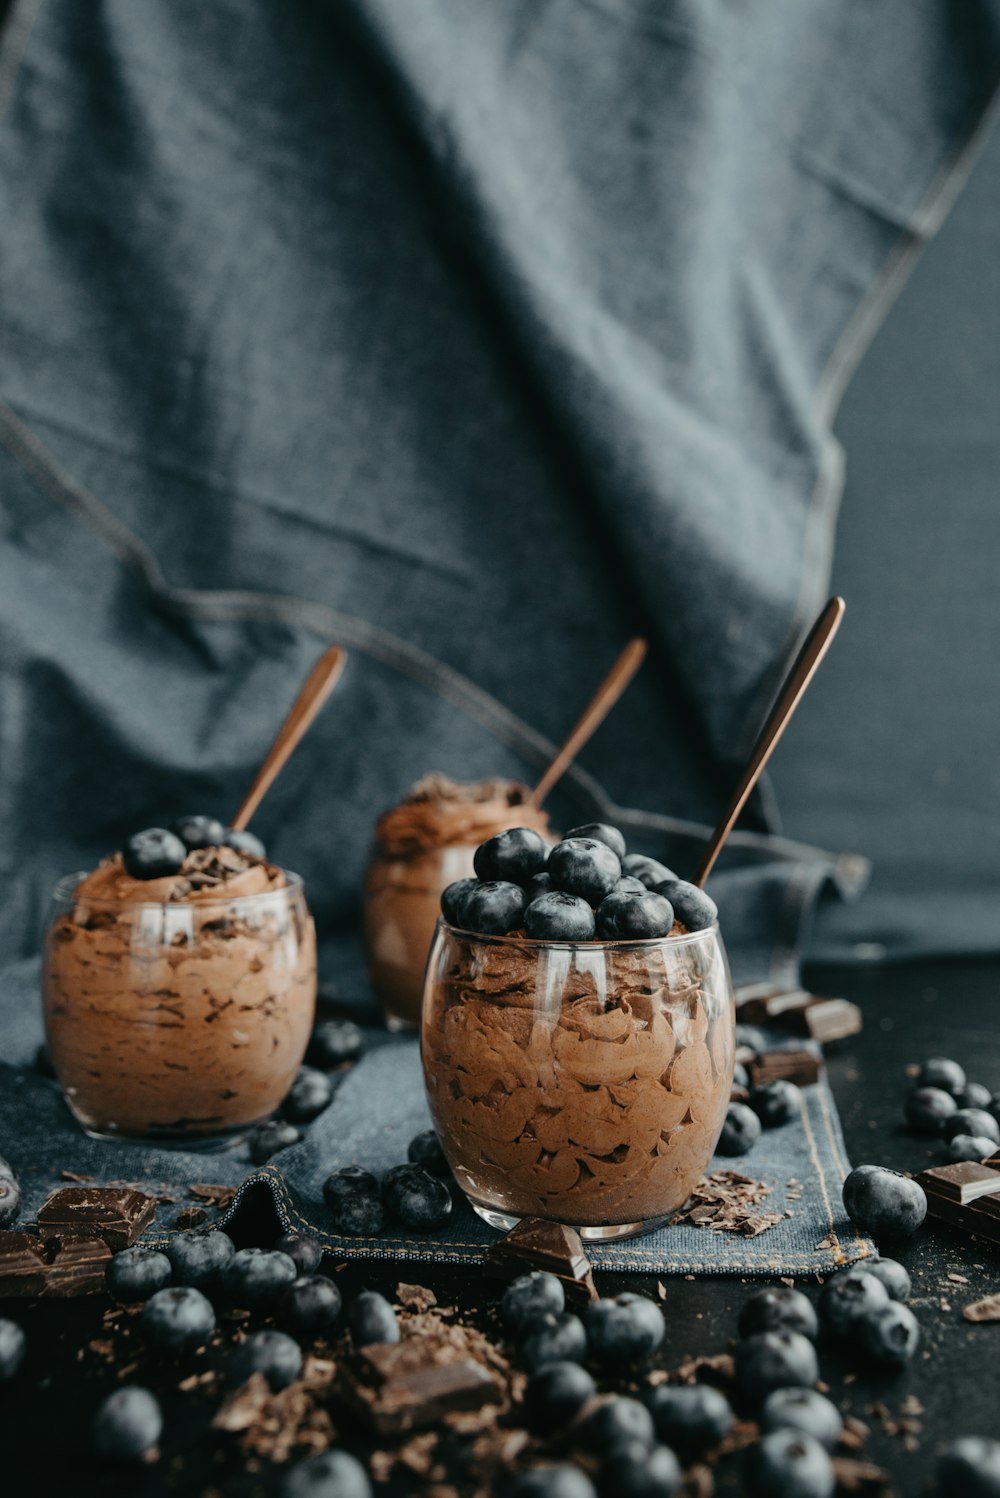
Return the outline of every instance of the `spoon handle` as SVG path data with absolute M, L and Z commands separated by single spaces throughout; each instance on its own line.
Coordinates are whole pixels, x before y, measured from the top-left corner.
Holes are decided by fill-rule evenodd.
M 745 772 L 710 840 L 693 882 L 699 887 L 703 886 L 720 852 L 748 798 L 824 657 L 840 625 L 846 606 L 842 597 L 834 596 L 827 604 L 807 636 L 786 677 L 779 695 L 758 737 Z
M 245 798 L 229 825 L 234 829 L 244 829 L 296 748 L 339 679 L 347 659 L 346 651 L 338 646 L 332 646 L 323 653 L 313 668 L 285 718 Z
M 625 648 L 589 703 L 568 737 L 528 797 L 526 805 L 538 807 L 582 747 L 589 739 L 628 686 L 645 657 L 647 646 L 645 639 L 635 638 Z

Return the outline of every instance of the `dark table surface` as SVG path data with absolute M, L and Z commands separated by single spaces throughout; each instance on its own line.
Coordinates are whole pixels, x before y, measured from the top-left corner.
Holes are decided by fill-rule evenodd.
M 7 1302 L 30 1336 L 30 1360 L 15 1384 L 0 1393 L 0 1471 L 24 1475 L 19 1487 L 36 1493 L 117 1494 L 248 1494 L 274 1491 L 270 1467 L 248 1471 L 228 1438 L 212 1434 L 208 1423 L 218 1403 L 177 1390 L 178 1372 L 146 1361 L 133 1376 L 162 1394 L 167 1428 L 157 1464 L 123 1478 L 88 1454 L 88 1422 L 101 1395 L 116 1385 L 115 1371 L 86 1346 L 104 1335 L 101 1318 L 108 1305 L 101 1297 L 49 1305 Z M 914 1280 L 913 1307 L 922 1325 L 923 1345 L 912 1365 L 901 1373 L 879 1372 L 863 1355 L 820 1342 L 820 1372 L 838 1406 L 867 1423 L 872 1432 L 858 1455 L 890 1471 L 897 1495 L 924 1493 L 935 1454 L 946 1440 L 965 1434 L 1000 1436 L 1000 1324 L 972 1324 L 962 1319 L 962 1306 L 1000 1289 L 1000 1250 L 971 1245 L 945 1231 L 925 1227 L 909 1247 L 892 1253 L 906 1264 Z M 907 1065 L 934 1055 L 951 1056 L 993 1091 L 1000 1090 L 1000 963 L 948 963 L 908 967 L 816 970 L 807 975 L 814 991 L 847 995 L 864 1006 L 864 1033 L 828 1049 L 827 1061 L 852 1163 L 875 1162 L 914 1172 L 941 1160 L 941 1148 L 906 1133 L 901 1122 Z M 758 1284 L 734 1278 L 665 1278 L 668 1335 L 658 1363 L 673 1369 L 687 1357 L 729 1350 L 739 1307 Z M 452 1304 L 495 1332 L 495 1294 L 478 1275 L 428 1267 L 418 1275 L 443 1304 Z M 371 1263 L 336 1270 L 344 1292 L 364 1286 L 393 1293 L 401 1267 Z M 597 1280 L 603 1294 L 629 1289 L 657 1295 L 656 1277 L 606 1273 Z M 741 1492 L 740 1459 L 733 1455 L 715 1469 L 718 1493 Z M 419 1480 L 403 1475 L 378 1492 L 418 1492 Z M 344 1442 L 364 1455 L 354 1421 L 342 1424 Z M 259 1224 L 245 1223 L 247 1236 L 258 1234 Z M 901 1429 L 894 1424 L 900 1412 L 910 1423 Z M 914 1395 L 923 1412 L 912 1416 Z M 198 1356 L 211 1366 L 213 1351 Z M 815 1297 L 819 1285 L 802 1287 Z

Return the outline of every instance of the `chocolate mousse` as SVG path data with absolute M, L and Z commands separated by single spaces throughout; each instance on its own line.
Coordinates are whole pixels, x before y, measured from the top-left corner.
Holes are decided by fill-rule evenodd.
M 298 879 L 254 853 L 228 846 L 189 847 L 175 872 L 135 878 L 117 852 L 78 882 L 61 887 L 57 914 L 46 936 L 43 969 L 43 999 L 47 1037 L 55 1069 L 74 1114 L 94 1133 L 163 1140 L 231 1136 L 267 1116 L 281 1102 L 302 1060 L 310 1034 L 315 1002 L 315 934 Z
M 567 961 L 565 952 L 539 952 L 537 944 L 509 939 L 473 945 L 454 942 L 440 983 L 430 988 L 422 1038 L 425 1075 L 434 1120 L 455 1175 L 473 1203 L 517 1217 L 537 1215 L 583 1227 L 661 1221 L 686 1201 L 712 1153 L 728 1107 L 732 1065 L 732 1016 L 722 964 L 703 973 L 679 941 L 676 956 L 657 944 L 592 945 L 592 960 Z
M 418 782 L 399 805 L 385 813 L 376 826 L 376 847 L 365 878 L 364 935 L 370 977 L 376 997 L 389 1022 L 394 1028 L 419 1025 L 424 968 L 445 886 L 472 873 L 476 847 L 491 835 L 513 826 L 530 826 L 544 835 L 548 830 L 547 814 L 525 804 L 530 793 L 524 785 L 502 778 L 462 784 L 435 773 Z

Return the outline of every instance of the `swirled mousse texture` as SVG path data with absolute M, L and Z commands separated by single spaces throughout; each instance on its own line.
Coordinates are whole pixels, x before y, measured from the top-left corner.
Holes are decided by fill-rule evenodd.
M 476 1205 L 518 1217 L 535 1214 L 582 1228 L 661 1221 L 686 1201 L 711 1157 L 725 1117 L 732 1078 L 734 1019 L 728 973 L 715 933 L 619 946 L 595 943 L 559 947 L 507 939 L 488 942 L 444 932 L 428 977 L 422 1051 L 428 1097 L 444 1150 L 462 1187 Z
M 190 851 L 178 875 L 146 880 L 131 878 L 116 853 L 81 881 L 47 933 L 44 955 L 43 998 L 48 1041 L 56 1072 L 77 1118 L 99 1132 L 141 1137 L 176 1138 L 230 1133 L 267 1116 L 283 1099 L 306 1050 L 315 1004 L 315 933 L 299 883 L 265 860 L 224 846 Z
M 546 836 L 549 822 L 545 813 L 527 805 L 528 788 L 505 778 L 463 784 L 434 773 L 419 781 L 400 804 L 383 814 L 376 827 L 376 847 L 365 878 L 364 933 L 370 978 L 380 1006 L 391 1021 L 412 1027 L 419 1024 L 424 970 L 440 907 L 441 892 L 454 880 L 472 876 L 475 848 L 487 838 L 512 826 L 532 826 Z

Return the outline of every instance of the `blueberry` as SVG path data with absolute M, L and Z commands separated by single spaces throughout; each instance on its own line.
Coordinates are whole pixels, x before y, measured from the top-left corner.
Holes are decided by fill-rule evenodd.
M 589 1351 L 602 1363 L 619 1366 L 642 1360 L 657 1350 L 665 1336 L 665 1323 L 662 1311 L 654 1302 L 644 1296 L 630 1292 L 624 1292 L 613 1298 L 603 1298 L 591 1304 L 584 1315 Z
M 12 1176 L 0 1174 L 0 1228 L 7 1226 L 17 1218 L 21 1207 L 21 1191 L 17 1182 Z
M 881 1279 L 856 1265 L 837 1273 L 827 1280 L 820 1295 L 820 1311 L 824 1320 L 834 1332 L 851 1335 L 863 1318 L 886 1307 L 890 1301 L 889 1292 Z
M 26 1350 L 26 1340 L 24 1332 L 18 1324 L 8 1319 L 0 1319 L 0 1383 L 10 1381 L 17 1372 L 23 1360 Z
M 277 1316 L 293 1335 L 307 1339 L 330 1336 L 341 1312 L 342 1298 L 338 1286 L 330 1279 L 321 1275 L 306 1275 L 297 1279 L 283 1291 L 278 1303 Z
M 965 1437 L 952 1443 L 940 1458 L 937 1468 L 937 1489 L 942 1498 L 1000 1498 L 1000 1441 L 979 1437 Z
M 617 882 L 610 893 L 613 895 L 622 893 L 639 894 L 650 892 L 640 880 L 630 875 L 623 875 Z
M 849 1174 L 843 1185 L 843 1201 L 849 1217 L 858 1227 L 876 1237 L 907 1236 L 913 1234 L 924 1220 L 927 1208 L 926 1195 L 917 1182 L 889 1169 L 873 1165 L 860 1165 Z
M 910 1277 L 905 1268 L 895 1260 L 876 1255 L 860 1261 L 853 1267 L 858 1271 L 869 1274 L 881 1281 L 892 1299 L 901 1302 L 908 1301 L 912 1289 Z
M 951 1094 L 959 1091 L 967 1085 L 967 1079 L 964 1070 L 958 1063 L 946 1058 L 931 1058 L 922 1064 L 918 1077 L 918 1087 L 935 1087 Z
M 598 1498 L 591 1480 L 578 1468 L 567 1464 L 529 1469 L 516 1474 L 505 1481 L 497 1490 L 498 1498 Z
M 721 1392 L 709 1385 L 670 1385 L 662 1384 L 648 1391 L 644 1397 L 653 1418 L 658 1437 L 687 1456 L 698 1454 L 722 1441 L 733 1425 L 734 1416 L 729 1402 Z
M 354 1021 L 347 1019 L 332 1019 L 319 1022 L 312 1031 L 307 1055 L 310 1062 L 314 1065 L 328 1070 L 355 1061 L 361 1053 L 363 1046 L 363 1033 Z
M 372 1498 L 372 1489 L 367 1473 L 359 1461 L 347 1452 L 340 1450 L 328 1450 L 300 1461 L 285 1474 L 280 1490 L 281 1498 Z
M 526 905 L 530 905 L 533 901 L 542 895 L 551 893 L 553 889 L 551 878 L 548 873 L 543 872 L 533 876 L 524 886 Z
M 880 1361 L 893 1364 L 902 1364 L 910 1360 L 916 1351 L 920 1340 L 919 1324 L 909 1307 L 891 1300 L 887 1305 L 861 1318 L 856 1327 L 867 1350 Z
M 172 1271 L 171 1262 L 165 1253 L 146 1249 L 136 1245 L 124 1249 L 114 1255 L 108 1263 L 105 1273 L 105 1282 L 109 1293 L 118 1301 L 125 1304 L 145 1301 L 152 1295 L 170 1283 Z
M 618 1445 L 611 1452 L 602 1476 L 601 1491 L 605 1498 L 672 1498 L 682 1489 L 683 1475 L 675 1453 L 666 1446 L 656 1446 L 649 1451 L 641 1441 L 632 1440 Z
M 765 1288 L 745 1302 L 740 1312 L 738 1327 L 740 1337 L 773 1330 L 788 1330 L 797 1332 L 813 1340 L 818 1334 L 818 1325 L 816 1313 L 811 1302 L 802 1292 L 786 1285 Z
M 254 1247 L 238 1250 L 222 1271 L 222 1286 L 229 1298 L 239 1307 L 249 1309 L 268 1306 L 278 1298 L 283 1290 L 297 1278 L 297 1269 L 293 1259 L 279 1251 Z
M 377 1343 L 394 1343 L 400 1341 L 400 1332 L 395 1313 L 387 1300 L 376 1292 L 364 1291 L 355 1296 L 347 1307 L 347 1319 L 355 1344 L 361 1346 Z
M 669 901 L 652 891 L 644 891 L 640 894 L 620 892 L 616 889 L 604 898 L 597 909 L 596 920 L 598 934 L 605 939 L 626 939 L 662 937 L 668 935 L 673 924 L 674 911 Z
M 524 913 L 524 926 L 527 935 L 534 939 L 562 941 L 585 941 L 593 938 L 596 929 L 594 913 L 587 901 L 556 889 L 531 901 Z
M 690 933 L 708 929 L 718 920 L 718 909 L 714 901 L 701 889 L 686 881 L 671 879 L 662 882 L 656 886 L 657 892 L 671 903 L 676 918 Z
M 750 1090 L 750 1076 L 746 1067 L 741 1062 L 736 1062 L 733 1069 L 732 1088 L 747 1092 Z
M 549 855 L 547 868 L 555 888 L 577 896 L 595 906 L 610 892 L 622 874 L 621 864 L 616 854 L 603 842 L 587 838 L 577 838 L 563 841 L 555 846 Z
M 657 860 L 640 854 L 627 854 L 621 861 L 622 874 L 638 879 L 647 889 L 655 889 L 658 884 L 678 879 L 675 873 Z
M 608 1453 L 624 1442 L 638 1441 L 649 1452 L 656 1442 L 656 1433 L 652 1416 L 644 1404 L 629 1396 L 610 1396 L 601 1401 L 578 1425 L 575 1433 L 584 1448 L 597 1454 Z
M 467 929 L 468 923 L 465 913 L 465 903 L 468 896 L 472 891 L 478 889 L 480 881 L 475 878 L 462 878 L 447 885 L 441 895 L 441 910 L 445 921 L 450 925 L 459 929 Z
M 762 1432 L 790 1429 L 808 1434 L 828 1451 L 833 1451 L 843 1430 L 843 1420 L 837 1407 L 827 1398 L 814 1389 L 804 1388 L 782 1388 L 774 1391 L 765 1400 L 760 1416 L 760 1424 Z
M 749 1101 L 751 1107 L 760 1119 L 763 1128 L 771 1128 L 785 1125 L 801 1117 L 803 1104 L 803 1093 L 797 1085 L 785 1079 L 777 1079 L 751 1091 Z
M 263 1165 L 276 1154 L 301 1141 L 302 1135 L 299 1129 L 288 1120 L 279 1118 L 267 1120 L 256 1126 L 248 1136 L 247 1141 L 250 1158 L 255 1165 Z
M 281 1331 L 267 1329 L 252 1334 L 241 1343 L 233 1355 L 226 1371 L 230 1384 L 243 1385 L 255 1372 L 262 1374 L 273 1391 L 285 1388 L 297 1379 L 302 1370 L 302 1354 L 297 1342 Z
M 428 1129 L 415 1136 L 408 1145 L 407 1156 L 409 1162 L 419 1166 L 434 1175 L 446 1178 L 451 1174 L 450 1167 L 434 1129 Z
M 226 830 L 222 823 L 216 819 L 206 815 L 189 815 L 176 819 L 171 825 L 170 831 L 184 843 L 188 851 L 225 845 L 226 841 Z
M 768 1051 L 769 1041 L 763 1030 L 759 1027 L 740 1022 L 735 1024 L 735 1044 L 737 1049 L 744 1048 L 758 1054 Z
M 271 1245 L 273 1249 L 285 1253 L 293 1260 L 300 1276 L 311 1276 L 319 1270 L 323 1257 L 323 1248 L 319 1240 L 310 1235 L 292 1231 L 282 1235 Z
M 957 1107 L 962 1109 L 971 1108 L 989 1110 L 992 1104 L 992 1095 L 987 1087 L 979 1083 L 973 1082 L 967 1082 L 965 1086 L 954 1093 L 954 1097 Z
M 762 1400 L 776 1388 L 813 1385 L 819 1375 L 814 1345 L 799 1333 L 788 1331 L 772 1331 L 752 1335 L 738 1344 L 735 1354 L 735 1376 L 738 1387 L 749 1399 Z
M 915 1132 L 926 1134 L 941 1134 L 948 1117 L 956 1111 L 956 1103 L 950 1094 L 938 1088 L 930 1087 L 921 1087 L 912 1092 L 908 1097 L 905 1104 L 905 1114 L 907 1122 Z
M 385 1216 L 383 1207 L 380 1199 L 359 1194 L 343 1199 L 333 1211 L 334 1229 L 345 1236 L 361 1238 L 377 1236 L 383 1229 Z
M 526 901 L 524 890 L 514 882 L 491 881 L 478 884 L 467 893 L 462 903 L 462 927 L 477 934 L 494 935 L 504 935 L 518 927 L 523 919 Z
M 333 1095 L 332 1085 L 326 1073 L 313 1067 L 304 1065 L 300 1067 L 282 1104 L 282 1111 L 285 1117 L 296 1124 L 311 1122 L 329 1106 Z
M 809 1435 L 796 1430 L 784 1429 L 769 1432 L 748 1452 L 746 1471 L 749 1490 L 757 1498 L 831 1498 L 836 1486 L 835 1475 L 830 1457 L 820 1444 Z
M 126 1386 L 116 1390 L 103 1401 L 95 1414 L 92 1430 L 93 1444 L 100 1455 L 116 1460 L 138 1461 L 156 1446 L 162 1433 L 163 1421 L 159 1403 L 151 1392 L 138 1386 Z
M 944 1134 L 947 1141 L 959 1135 L 969 1135 L 988 1138 L 995 1144 L 1000 1143 L 1000 1125 L 990 1113 L 979 1109 L 957 1109 L 946 1120 L 944 1126 Z
M 331 1207 L 336 1208 L 346 1198 L 360 1195 L 379 1198 L 380 1189 L 378 1181 L 372 1173 L 357 1164 L 338 1169 L 325 1179 L 322 1189 L 325 1200 Z
M 548 852 L 547 844 L 535 829 L 520 827 L 505 830 L 488 839 L 476 849 L 473 862 L 477 876 L 484 881 L 508 881 L 523 885 L 545 868 Z
M 569 1313 L 540 1316 L 528 1327 L 518 1346 L 518 1356 L 522 1366 L 531 1374 L 550 1363 L 567 1361 L 582 1362 L 586 1356 L 587 1338 L 583 1324 L 578 1317 Z
M 500 1303 L 500 1313 L 507 1325 L 518 1332 L 522 1331 L 534 1321 L 546 1315 L 559 1315 L 565 1310 L 565 1294 L 562 1284 L 556 1276 L 542 1271 L 533 1271 L 518 1278 L 511 1283 L 505 1292 Z
M 619 829 L 609 824 L 599 823 L 590 823 L 570 830 L 564 835 L 562 841 L 581 839 L 595 840 L 604 844 L 612 850 L 621 862 L 626 856 L 626 839 Z
M 202 1292 L 191 1286 L 167 1287 L 155 1293 L 146 1303 L 140 1315 L 140 1324 L 144 1333 L 152 1344 L 168 1352 L 182 1352 L 203 1345 L 215 1330 L 216 1320 L 212 1305 Z
M 265 845 L 258 837 L 245 829 L 225 828 L 221 844 L 245 855 L 263 860 L 267 857 Z
M 188 851 L 183 842 L 171 832 L 161 828 L 150 828 L 134 835 L 126 842 L 122 851 L 123 864 L 127 873 L 133 878 L 145 880 L 173 875 L 180 872 Z
M 182 1233 L 171 1239 L 164 1248 L 164 1253 L 172 1266 L 174 1284 L 203 1288 L 220 1280 L 223 1271 L 235 1256 L 235 1246 L 227 1234 L 216 1229 L 206 1231 Z
M 452 1212 L 452 1197 L 447 1185 L 418 1165 L 406 1164 L 391 1168 L 385 1175 L 382 1185 L 382 1198 L 384 1206 L 395 1215 L 407 1229 L 426 1233 L 442 1226 Z
M 590 1374 L 576 1362 L 549 1362 L 529 1379 L 524 1394 L 524 1409 L 528 1428 L 537 1435 L 546 1435 L 566 1425 L 596 1392 L 596 1386 Z
M 988 1138 L 961 1134 L 953 1137 L 949 1142 L 947 1149 L 948 1158 L 950 1162 L 974 1161 L 981 1162 L 992 1156 L 997 1150 L 996 1142 Z
M 734 1156 L 746 1154 L 760 1138 L 762 1131 L 762 1125 L 758 1116 L 747 1104 L 739 1102 L 731 1102 L 728 1107 L 722 1130 L 716 1146 L 716 1153 L 726 1156 Z

